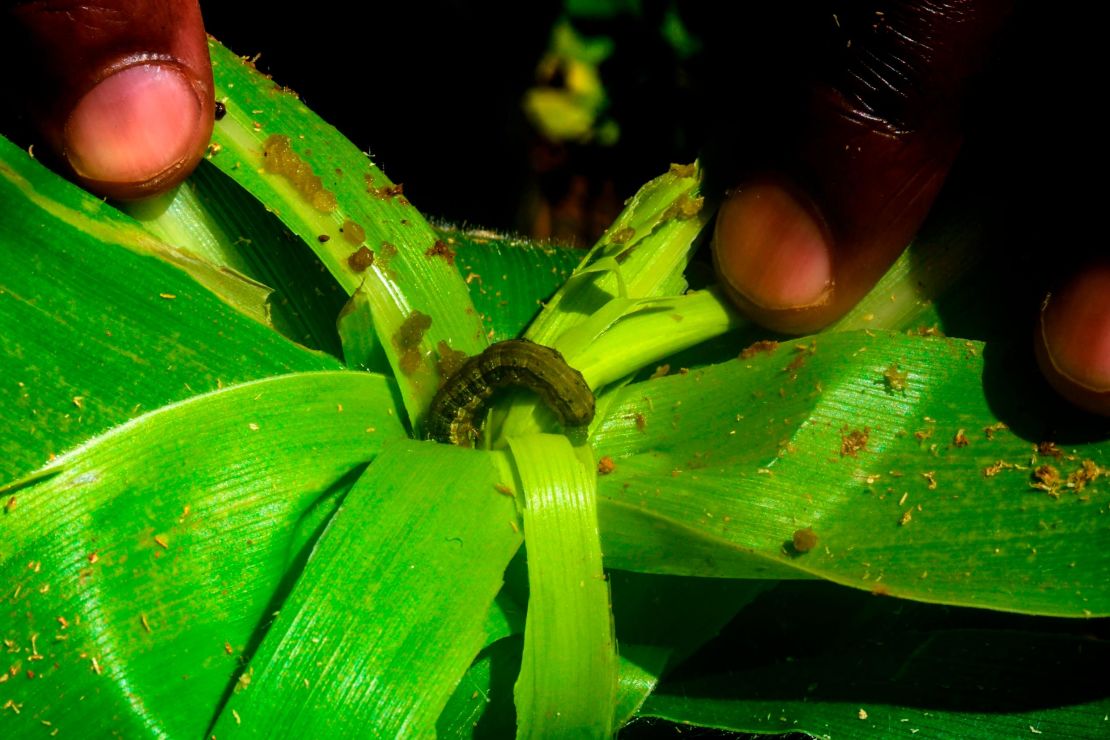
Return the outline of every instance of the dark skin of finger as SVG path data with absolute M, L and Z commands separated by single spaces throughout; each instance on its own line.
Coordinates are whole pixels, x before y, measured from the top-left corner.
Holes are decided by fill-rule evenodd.
M 733 300 L 765 326 L 791 333 L 816 331 L 841 316 L 862 298 L 918 230 L 961 147 L 965 102 L 987 89 L 974 86 L 1011 20 L 1009 2 L 969 0 L 963 2 L 870 4 L 834 19 L 839 45 L 813 41 L 830 30 L 829 24 L 806 39 L 790 79 L 807 81 L 811 91 L 794 106 L 781 100 L 765 109 L 766 123 L 740 136 L 769 151 L 741 152 L 740 186 L 724 201 L 717 223 L 715 261 Z M 1020 203 L 1007 217 L 1018 230 L 1006 236 L 1012 252 L 1031 249 L 1039 289 L 1053 291 L 1037 320 L 1034 345 L 1043 375 L 1064 398 L 1090 411 L 1110 416 L 1110 285 L 1105 260 L 1082 259 L 1078 252 L 1093 245 L 1090 235 L 1072 227 L 1086 223 L 1076 215 L 1100 211 L 1081 207 L 1083 188 L 1068 176 L 1060 144 L 1066 142 L 1088 163 L 1092 158 L 1068 122 L 1084 118 L 1070 113 L 1083 95 L 1053 95 L 1063 82 L 1086 68 L 1067 51 L 1080 46 L 1071 23 L 1053 31 L 1042 16 L 1020 36 L 1022 54 L 1038 60 L 1033 68 L 1023 70 L 1008 108 L 980 128 L 1007 143 L 998 174 L 1006 180 L 986 186 Z M 1051 154 L 1038 164 L 1038 144 Z M 771 43 L 790 45 L 789 37 Z M 789 87 L 784 76 L 774 84 Z
M 1009 11 L 1009 2 L 986 1 L 925 4 L 915 3 L 878 3 L 837 13 L 835 4 L 821 7 L 830 22 L 813 34 L 829 37 L 821 44 L 805 39 L 810 48 L 794 85 L 809 88 L 791 103 L 760 110 L 764 130 L 744 133 L 754 146 L 771 149 L 772 153 L 738 154 L 748 166 L 739 179 L 749 187 L 768 181 L 781 184 L 800 204 L 828 245 L 829 280 L 826 291 L 816 300 L 799 305 L 783 305 L 761 298 L 774 295 L 774 285 L 755 291 L 745 289 L 754 262 L 735 255 L 744 236 L 733 206 L 745 189 L 725 201 L 716 231 L 716 261 L 731 296 L 749 316 L 772 329 L 803 334 L 822 328 L 850 309 L 886 270 L 919 228 L 945 179 L 960 145 L 961 105 Z M 786 111 L 789 121 L 776 117 L 777 111 Z
M 1034 346 L 1038 364 L 1049 383 L 1062 395 L 1076 405 L 1110 417 L 1110 385 L 1106 380 L 1110 364 L 1110 337 L 1105 330 L 1105 317 L 1110 305 L 1110 260 L 1102 257 L 1093 259 L 1080 271 L 1055 287 L 1045 299 L 1034 332 Z
M 204 153 L 211 134 L 214 104 L 212 76 L 202 19 L 196 0 L 106 0 L 94 4 L 78 2 L 19 2 L 6 4 L 5 43 L 22 73 L 14 76 L 19 86 L 17 95 L 57 165 L 88 190 L 119 199 L 141 198 L 167 190 L 189 174 Z M 182 82 L 197 98 L 186 108 L 186 132 L 181 135 L 179 151 L 169 162 L 155 162 L 150 171 L 135 179 L 96 179 L 77 172 L 71 161 L 75 154 L 67 149 L 67 127 L 76 108 L 91 90 L 115 75 L 143 65 L 154 65 Z

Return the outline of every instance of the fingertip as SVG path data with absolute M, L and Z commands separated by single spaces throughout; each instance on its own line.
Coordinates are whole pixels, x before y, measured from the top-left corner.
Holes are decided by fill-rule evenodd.
M 189 174 L 201 157 L 211 133 L 212 104 L 199 94 L 186 72 L 173 63 L 157 62 L 129 66 L 102 79 L 80 98 L 63 127 L 63 155 L 79 179 L 89 188 L 110 196 L 126 199 L 148 195 L 171 187 Z
M 1110 262 L 1086 267 L 1060 289 L 1050 294 L 1043 305 L 1035 338 L 1035 346 L 1038 362 L 1047 380 L 1060 394 L 1076 405 L 1102 415 L 1110 416 Z
M 832 251 L 827 230 L 813 208 L 807 206 L 795 192 L 779 182 L 758 182 L 743 187 L 728 195 L 718 212 L 713 244 L 714 257 L 720 277 L 736 301 L 761 323 L 782 331 L 805 331 L 813 322 L 813 309 L 828 304 L 833 288 L 833 266 Z

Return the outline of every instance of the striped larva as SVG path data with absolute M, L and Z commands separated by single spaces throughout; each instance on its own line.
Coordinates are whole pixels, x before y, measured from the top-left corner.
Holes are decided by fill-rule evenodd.
M 527 340 L 517 339 L 495 343 L 479 354 L 470 358 L 449 377 L 433 399 L 425 424 L 426 438 L 462 446 L 471 446 L 490 400 L 498 388 L 509 386 L 525 387 L 535 391 L 543 401 L 559 418 L 564 426 L 582 426 L 591 423 L 595 410 L 594 396 L 580 372 L 568 365 L 560 353 L 553 349 Z

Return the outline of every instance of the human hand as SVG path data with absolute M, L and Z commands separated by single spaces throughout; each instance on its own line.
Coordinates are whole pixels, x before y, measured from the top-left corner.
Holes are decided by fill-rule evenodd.
M 11 60 L 18 104 L 26 111 L 36 135 L 43 140 L 52 159 L 81 185 L 98 194 L 121 199 L 135 199 L 163 192 L 185 179 L 203 156 L 212 131 L 214 106 L 212 75 L 202 20 L 196 0 L 99 0 L 93 3 L 64 0 L 7 3 L 2 40 Z
M 751 165 L 721 207 L 715 233 L 715 260 L 720 276 L 736 303 L 756 321 L 777 330 L 800 334 L 821 328 L 845 313 L 872 287 L 921 225 L 960 149 L 968 93 L 1010 19 L 1010 3 L 999 0 L 966 0 L 936 3 L 887 2 L 884 9 L 852 7 L 842 16 L 803 17 L 798 8 L 752 11 L 769 17 L 754 19 L 753 39 L 733 40 L 736 67 L 773 80 L 760 84 L 738 103 L 747 118 L 762 119 L 739 134 L 756 150 L 743 153 Z M 1071 240 L 1049 202 L 1028 198 L 1030 208 L 1014 214 L 1029 229 L 1035 221 L 1045 235 L 1062 243 L 1038 245 L 1041 263 L 1071 263 L 1072 276 L 1055 287 L 1040 313 L 1035 333 L 1036 353 L 1044 375 L 1061 394 L 1082 407 L 1110 416 L 1110 265 L 1096 261 L 1080 266 Z M 1006 156 L 1017 160 L 1033 146 L 1065 147 L 1076 117 L 1056 113 L 1035 80 L 1022 80 L 1022 107 L 992 125 L 1016 144 Z M 1083 66 L 1056 60 L 1061 45 L 1081 43 L 1067 32 L 1057 46 L 1043 42 L 1052 31 L 1034 34 L 1046 81 L 1055 89 Z M 1042 172 L 1033 167 L 1019 187 L 1039 193 L 1066 182 L 1055 161 Z M 1020 117 L 1050 122 L 1047 129 L 1024 123 L 1028 138 L 1010 133 Z M 768 42 L 755 37 L 776 24 L 788 28 Z M 789 85 L 790 77 L 807 91 L 794 98 L 778 89 Z M 755 93 L 779 98 L 767 106 Z M 756 53 L 737 48 L 762 43 Z

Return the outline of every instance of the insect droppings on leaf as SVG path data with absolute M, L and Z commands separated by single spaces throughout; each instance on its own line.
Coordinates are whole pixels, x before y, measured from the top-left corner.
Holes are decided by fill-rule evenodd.
M 794 347 L 796 353 L 794 357 L 788 365 L 783 370 L 789 377 L 792 382 L 798 379 L 798 372 L 805 364 L 809 356 L 815 354 L 817 348 L 815 340 L 809 345 L 798 345 Z
M 684 178 L 696 176 L 696 165 L 693 163 L 685 164 L 671 163 L 669 169 L 669 173 L 677 177 Z
M 375 185 L 372 174 L 366 173 L 364 178 L 367 188 L 367 192 L 371 195 L 380 199 L 398 198 L 398 201 L 406 205 L 409 202 L 403 196 L 404 188 L 403 183 L 390 184 L 388 183 L 379 187 Z
M 360 246 L 365 239 L 365 231 L 363 227 L 354 221 L 347 219 L 339 230 L 343 233 L 344 239 L 354 246 Z
M 1044 491 L 1054 498 L 1059 498 L 1059 489 L 1062 483 L 1062 480 L 1058 469 L 1047 463 L 1036 468 L 1031 475 L 1033 479 L 1030 484 L 1033 488 Z
M 423 359 L 419 348 L 424 336 L 432 323 L 431 317 L 419 311 L 413 311 L 402 323 L 392 337 L 393 344 L 400 353 L 400 368 L 404 374 L 411 375 L 419 368 Z
M 774 340 L 759 340 L 750 345 L 742 350 L 739 355 L 739 359 L 749 359 L 761 353 L 773 353 L 779 347 L 779 342 Z
M 425 256 L 431 258 L 440 257 L 450 266 L 454 266 L 456 252 L 445 242 L 437 239 L 431 247 L 425 252 Z
M 334 193 L 325 188 L 320 177 L 312 172 L 312 168 L 292 149 L 290 137 L 278 134 L 273 134 L 267 138 L 263 145 L 263 167 L 266 172 L 283 177 L 306 202 L 319 212 L 328 213 L 335 211 L 338 206 Z
M 983 428 L 984 434 L 988 440 L 993 440 L 996 432 L 1008 429 L 1007 425 L 1003 422 L 998 422 Z
M 637 245 L 633 245 L 623 250 L 618 254 L 616 255 L 615 259 L 618 264 L 623 264 L 636 251 Z
M 398 251 L 396 246 L 389 242 L 383 241 L 378 250 L 378 256 L 380 259 L 383 267 L 388 267 L 390 261 L 397 255 Z
M 1092 483 L 1102 476 L 1103 470 L 1094 461 L 1087 459 L 1082 461 L 1079 469 L 1069 474 L 1067 481 L 1068 487 L 1081 492 L 1089 483 Z
M 436 349 L 438 357 L 437 362 L 437 367 L 441 378 L 445 379 L 455 374 L 468 359 L 468 355 L 464 352 L 451 348 L 445 340 L 441 340 L 436 344 Z
M 983 469 L 983 473 L 985 477 L 993 477 L 1003 470 L 1016 468 L 1014 464 L 1001 460 L 999 460 Z
M 807 527 L 796 530 L 792 536 L 792 545 L 795 552 L 802 554 L 812 551 L 817 545 L 819 538 L 812 528 Z
M 882 375 L 887 388 L 893 392 L 905 392 L 909 375 L 908 371 L 900 371 L 898 364 L 893 364 L 884 370 Z
M 687 220 L 694 217 L 702 210 L 704 203 L 704 197 L 700 196 L 691 198 L 688 193 L 683 193 L 674 200 L 662 214 L 662 221 L 677 220 Z
M 1041 456 L 1050 456 L 1058 459 L 1063 456 L 1063 452 L 1054 441 L 1040 441 L 1036 446 L 1036 453 Z
M 845 427 L 842 431 L 840 454 L 841 457 L 848 456 L 856 457 L 858 452 L 865 450 L 869 439 L 870 427 L 865 427 L 861 430 L 849 430 Z
M 359 273 L 363 272 L 373 265 L 375 257 L 374 252 L 364 246 L 362 246 L 350 255 L 347 259 L 348 266 L 355 272 Z
M 627 242 L 635 236 L 635 229 L 631 227 L 625 227 L 611 234 L 609 238 L 610 243 L 617 245 L 625 244 Z

